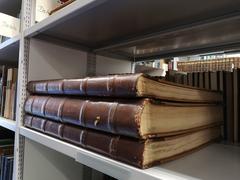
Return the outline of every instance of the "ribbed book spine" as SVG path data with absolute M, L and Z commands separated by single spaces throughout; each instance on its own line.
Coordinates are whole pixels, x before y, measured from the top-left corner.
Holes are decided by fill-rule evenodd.
M 24 122 L 25 126 L 36 130 L 59 139 L 63 140 L 81 147 L 97 152 L 110 157 L 114 159 L 122 161 L 140 168 L 143 168 L 143 161 L 144 141 L 138 141 L 126 138 L 122 138 L 118 136 L 111 135 L 92 131 L 78 128 L 71 126 L 66 125 L 59 123 L 46 120 L 42 118 L 35 117 L 26 115 Z
M 145 100 L 134 100 L 123 103 L 117 102 L 93 101 L 68 98 L 62 98 L 46 96 L 30 96 L 27 100 L 25 104 L 25 112 L 42 117 L 48 118 L 57 121 L 71 124 L 112 133 L 117 134 L 133 137 L 139 138 L 139 127 L 141 114 L 143 109 Z

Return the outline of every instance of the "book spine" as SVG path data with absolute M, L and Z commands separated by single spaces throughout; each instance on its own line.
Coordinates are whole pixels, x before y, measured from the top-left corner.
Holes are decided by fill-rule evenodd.
M 225 119 L 224 123 L 225 131 L 225 139 L 229 141 L 229 142 L 233 142 L 234 140 L 234 115 L 233 96 L 233 76 L 232 72 L 226 72 L 225 77 L 224 91 L 225 103 Z
M 210 89 L 210 72 L 204 72 L 204 81 L 205 79 L 204 83 L 205 81 L 205 86 L 204 84 L 205 89 Z
M 240 73 L 240 69 L 234 69 L 233 72 L 233 101 L 234 111 L 233 109 L 234 113 L 234 126 L 233 124 L 234 130 L 234 142 L 237 143 L 239 142 L 239 129 L 240 131 L 239 126 L 239 108 L 240 102 L 239 104 L 240 100 L 239 91 Z
M 27 100 L 25 104 L 25 111 L 28 113 L 39 116 L 66 123 L 89 128 L 122 135 L 139 138 L 139 127 L 141 114 L 144 107 L 144 101 L 135 102 L 135 104 L 131 103 L 107 102 L 97 102 L 86 100 L 62 98 L 43 96 L 30 96 Z
M 60 139 L 76 145 L 81 147 L 110 157 L 114 159 L 119 160 L 137 167 L 143 168 L 143 159 L 144 143 L 142 142 L 126 138 L 122 138 L 118 136 L 111 135 L 92 131 L 79 128 L 47 120 L 40 118 L 26 115 L 25 119 L 25 126 L 42 132 L 46 134 Z
M 138 79 L 142 74 L 135 74 L 133 75 L 117 75 L 102 77 L 91 78 L 77 79 L 62 80 L 44 81 L 36 81 L 28 83 L 28 92 L 35 94 L 66 94 L 74 95 L 95 96 L 107 96 L 130 97 L 135 97 L 137 94 L 137 90 L 136 88 Z

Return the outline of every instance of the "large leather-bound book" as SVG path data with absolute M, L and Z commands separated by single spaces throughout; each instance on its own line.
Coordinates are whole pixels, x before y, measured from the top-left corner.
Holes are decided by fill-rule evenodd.
M 193 102 L 220 102 L 222 97 L 221 94 L 215 93 L 211 91 L 202 90 L 194 88 L 188 87 L 174 83 L 169 82 L 141 74 L 128 74 L 126 75 L 112 75 L 108 76 L 98 77 L 79 79 L 71 79 L 40 81 L 33 81 L 28 83 L 28 89 L 30 93 L 37 94 L 52 94 L 77 95 L 88 96 L 125 97 L 148 97 L 155 98 L 172 101 Z
M 105 101 L 96 99 L 88 100 L 73 98 L 42 96 L 29 96 L 25 104 L 25 112 L 57 121 L 93 129 L 99 130 L 116 134 L 124 135 L 138 138 L 142 138 L 181 134 L 201 128 L 218 124 L 223 123 L 223 111 L 221 105 L 207 104 L 196 104 L 167 102 L 145 98 L 141 99 L 115 100 L 106 99 Z
M 239 91 L 240 85 L 240 69 L 234 69 L 233 72 L 233 92 L 234 90 L 233 94 L 234 110 L 234 141 L 236 143 L 238 143 L 240 139 L 239 140 L 240 128 L 240 122 L 239 118 L 240 119 L 239 115 L 240 107 L 240 95 Z
M 25 126 L 68 142 L 89 150 L 91 150 L 109 157 L 126 163 L 140 168 L 147 168 L 160 163 L 175 159 L 178 157 L 188 153 L 199 147 L 200 147 L 219 137 L 220 133 L 220 128 L 218 127 L 210 128 L 183 135 L 178 136 L 158 138 L 156 139 L 140 140 L 98 132 L 84 129 L 59 123 L 36 117 L 30 116 L 25 116 Z

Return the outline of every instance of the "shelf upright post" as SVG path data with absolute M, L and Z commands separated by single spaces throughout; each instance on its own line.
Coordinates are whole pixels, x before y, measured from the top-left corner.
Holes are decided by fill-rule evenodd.
M 14 150 L 14 163 L 13 176 L 13 180 L 23 180 L 23 174 L 24 152 L 24 136 L 20 135 L 20 128 L 23 124 L 24 110 L 23 112 L 24 107 L 24 103 L 27 96 L 27 90 L 26 92 L 27 87 L 28 77 L 28 68 L 29 56 L 30 40 L 24 38 L 24 31 L 25 29 L 30 27 L 34 22 L 33 13 L 34 15 L 33 7 L 35 3 L 36 0 L 22 0 L 22 6 L 21 27 L 20 38 L 19 53 L 18 74 L 18 81 L 17 98 L 16 119 L 15 143 Z

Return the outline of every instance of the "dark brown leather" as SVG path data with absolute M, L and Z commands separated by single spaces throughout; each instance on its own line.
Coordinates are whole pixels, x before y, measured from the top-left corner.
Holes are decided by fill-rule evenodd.
M 76 99 L 56 97 L 42 96 L 29 96 L 25 104 L 25 112 L 35 115 L 48 118 L 53 120 L 80 126 L 112 133 L 115 134 L 124 135 L 137 138 L 141 138 L 139 133 L 140 119 L 143 108 L 144 101 L 148 101 L 148 99 L 136 100 L 122 102 L 91 101 L 87 100 Z
M 26 115 L 25 118 L 25 126 L 29 128 L 37 130 L 44 133 L 60 139 L 76 145 L 85 148 L 112 158 L 132 165 L 143 169 L 143 153 L 145 146 L 144 141 L 140 141 L 109 134 L 102 133 L 84 129 L 62 124 L 60 123 L 49 121 L 42 118 Z
M 156 157 L 156 159 L 151 162 L 144 164 L 144 153 L 147 143 L 159 141 L 167 141 L 169 138 L 160 138 L 152 140 L 140 140 L 104 133 L 100 132 L 77 127 L 67 125 L 56 122 L 51 121 L 38 117 L 27 115 L 25 117 L 25 126 L 32 129 L 42 132 L 46 134 L 70 143 L 81 147 L 104 155 L 116 160 L 118 160 L 134 166 L 143 169 L 178 158 L 188 154 L 198 148 L 198 147 L 191 149 L 185 151 L 178 154 L 175 154 L 169 157 Z M 212 131 L 217 131 L 216 137 L 219 137 L 220 130 L 219 126 L 212 127 Z M 170 139 L 179 138 L 180 136 L 169 137 Z M 209 138 L 207 143 L 214 139 Z M 189 134 L 181 135 L 182 136 L 186 136 Z M 199 147 L 204 146 L 200 145 Z
M 130 97 L 135 97 L 137 92 L 136 85 L 138 78 L 144 74 L 124 74 L 122 75 L 113 75 L 98 77 L 89 78 L 89 77 L 82 79 L 66 79 L 60 80 L 38 81 L 33 81 L 28 83 L 28 92 L 36 94 L 67 94 L 72 95 L 105 96 Z

